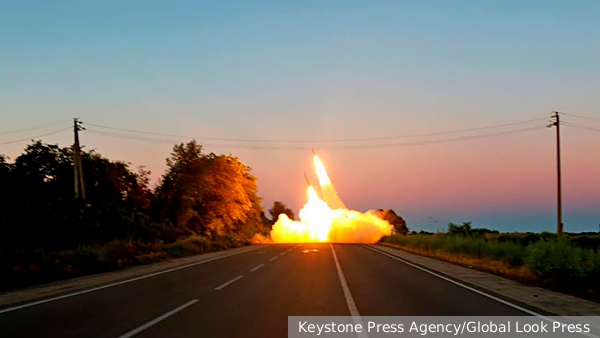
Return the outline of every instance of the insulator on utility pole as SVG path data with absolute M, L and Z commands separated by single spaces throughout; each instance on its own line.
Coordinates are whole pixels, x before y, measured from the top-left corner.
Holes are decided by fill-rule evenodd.
M 557 178 L 557 234 L 562 236 L 563 232 L 562 211 L 562 194 L 561 171 L 561 161 L 560 138 L 560 121 L 559 112 L 555 111 L 551 116 L 554 120 L 547 127 L 556 127 L 556 138 Z
M 77 118 L 74 118 L 74 168 L 74 183 L 75 197 L 84 200 L 86 199 L 86 194 L 84 181 L 80 147 L 78 131 L 85 129 L 81 125 L 82 122 Z

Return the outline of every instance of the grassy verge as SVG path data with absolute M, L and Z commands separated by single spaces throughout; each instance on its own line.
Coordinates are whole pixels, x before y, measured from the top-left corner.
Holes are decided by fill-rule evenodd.
M 156 262 L 167 259 L 205 253 L 249 245 L 250 241 L 240 241 L 229 238 L 221 238 L 211 239 L 199 236 L 194 236 L 167 244 L 159 242 L 150 243 L 116 240 L 101 246 L 94 247 L 80 245 L 77 249 L 65 251 L 49 252 L 43 250 L 27 251 L 12 250 L 0 252 L 0 291 L 4 291 L 75 277 L 114 270 L 126 267 Z
M 566 238 L 554 238 L 520 242 L 498 241 L 498 237 L 479 237 L 457 236 L 442 234 L 428 235 L 388 236 L 381 239 L 382 243 L 400 248 L 415 253 L 478 269 L 518 280 L 524 282 L 572 294 L 596 301 L 600 301 L 600 252 L 596 249 L 577 246 L 577 240 Z

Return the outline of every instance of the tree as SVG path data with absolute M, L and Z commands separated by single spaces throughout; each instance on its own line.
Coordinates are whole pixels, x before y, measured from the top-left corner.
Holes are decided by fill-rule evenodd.
M 292 210 L 286 206 L 283 202 L 279 201 L 274 201 L 273 205 L 268 211 L 271 217 L 271 224 L 275 224 L 277 221 L 280 214 L 286 214 L 292 221 L 294 218 L 294 214 Z
M 135 208 L 145 209 L 150 206 L 151 194 L 148 177 L 150 172 L 141 167 L 137 173 L 131 171 L 129 164 L 119 161 L 111 161 L 92 151 L 82 154 L 82 159 L 84 171 L 84 178 L 88 192 L 89 198 L 91 203 L 102 203 L 123 204 Z
M 377 215 L 382 219 L 388 221 L 394 228 L 394 233 L 397 234 L 406 235 L 408 232 L 406 221 L 401 216 L 396 214 L 394 210 L 390 209 L 377 209 Z
M 62 148 L 36 141 L 26 147 L 23 153 L 16 158 L 14 164 L 8 164 L 4 158 L 0 158 L 0 246 L 40 249 L 73 249 L 79 244 L 103 243 L 116 239 L 125 239 L 139 236 L 147 218 L 146 213 L 152 196 L 143 173 L 137 174 L 130 171 L 127 163 L 112 161 L 92 151 L 82 153 L 85 180 L 89 198 L 84 202 L 74 197 L 74 181 L 73 152 L 71 147 Z
M 458 225 L 452 222 L 448 222 L 448 234 L 457 235 L 467 236 L 471 236 L 473 232 L 472 223 L 472 222 L 468 221 L 470 222 L 463 222 L 462 225 Z
M 3 208 L 2 206 L 7 205 L 6 201 L 12 197 L 5 193 L 9 191 L 9 184 L 10 180 L 9 176 L 11 171 L 12 166 L 7 162 L 7 157 L 0 155 L 0 231 L 2 231 L 0 236 L 5 235 L 2 228 L 2 224 L 6 224 L 8 220 L 8 213 L 1 212 Z
M 7 161 L 7 157 L 3 155 L 0 155 L 0 179 L 2 179 L 6 177 L 10 171 L 11 167 L 9 163 Z
M 156 204 L 159 218 L 167 220 L 176 230 L 179 236 L 187 234 L 200 234 L 214 236 L 230 235 L 241 237 L 247 237 L 251 229 L 262 226 L 260 199 L 257 195 L 256 178 L 250 174 L 250 168 L 242 163 L 239 159 L 230 155 L 203 154 L 201 145 L 193 141 L 186 144 L 180 144 L 175 146 L 171 155 L 167 160 L 167 170 L 156 192 L 157 197 Z
M 7 157 L 3 156 L 5 155 L 0 155 L 0 191 L 6 191 L 9 181 L 9 175 L 11 171 L 12 167 L 7 161 Z M 0 201 L 2 197 L 3 196 L 0 196 Z

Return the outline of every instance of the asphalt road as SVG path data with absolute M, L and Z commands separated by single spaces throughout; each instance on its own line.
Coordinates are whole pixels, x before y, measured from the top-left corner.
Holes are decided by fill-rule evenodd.
M 528 315 L 516 308 L 389 257 L 367 246 L 337 244 L 267 245 L 266 246 L 179 270 L 41 304 L 5 311 L 12 306 L 0 307 L 0 337 L 89 337 L 93 338 L 158 337 L 285 337 L 287 333 L 287 316 L 300 315 L 325 316 L 359 314 L 373 316 L 396 315 Z

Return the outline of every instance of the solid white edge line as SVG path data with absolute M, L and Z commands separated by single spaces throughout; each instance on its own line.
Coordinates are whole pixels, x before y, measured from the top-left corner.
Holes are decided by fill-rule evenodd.
M 364 325 L 362 321 L 361 317 L 348 285 L 340 263 L 337 257 L 334 247 L 332 243 L 330 243 L 331 250 L 340 282 L 347 305 L 351 316 L 355 324 L 360 324 L 364 329 Z M 369 337 L 365 332 L 357 332 L 357 337 Z
M 209 259 L 202 261 L 189 264 L 141 276 L 97 287 L 67 294 L 42 300 L 0 310 L 0 314 L 17 310 L 50 302 L 80 295 L 109 288 L 120 285 L 144 279 L 168 273 L 202 264 L 243 253 L 258 249 L 258 247 L 241 251 Z
M 264 262 L 263 264 L 261 264 L 249 270 L 250 272 L 254 272 L 261 268 L 265 266 Z
M 522 307 L 505 300 L 489 294 L 477 289 L 461 283 L 415 264 L 410 262 L 406 260 L 373 247 L 366 245 L 362 245 L 371 250 L 379 253 L 401 262 L 415 268 L 449 282 L 486 297 L 518 310 L 537 317 L 549 322 L 554 322 L 555 320 L 546 316 Z M 579 333 L 592 338 L 600 338 L 597 336 L 590 333 L 583 333 Z
M 277 256 L 273 257 L 270 259 L 269 258 L 269 262 L 271 262 L 279 258 L 280 257 Z
M 215 291 L 218 291 L 226 287 L 240 279 L 244 277 L 243 275 L 240 275 L 220 285 L 219 286 L 214 288 Z
M 170 311 L 139 327 L 123 335 L 117 338 L 130 338 L 162 321 L 167 318 L 198 302 L 198 299 L 194 299 Z

